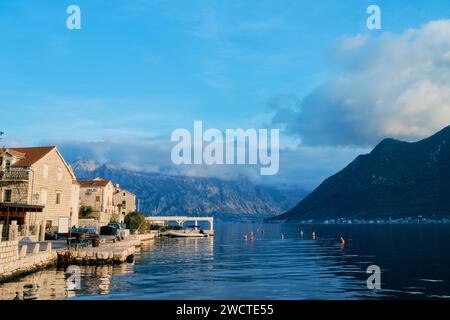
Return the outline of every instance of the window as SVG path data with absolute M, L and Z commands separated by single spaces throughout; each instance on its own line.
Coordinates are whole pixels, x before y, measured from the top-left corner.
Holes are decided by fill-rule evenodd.
M 63 172 L 62 168 L 58 168 L 57 171 L 57 179 L 58 181 L 62 181 L 63 177 Z
M 100 202 L 100 196 L 96 196 L 96 202 Z
M 49 168 L 47 164 L 44 164 L 43 169 L 43 176 L 44 178 L 48 178 Z
M 41 203 L 42 205 L 46 205 L 47 203 L 48 194 L 47 189 L 41 189 Z
M 12 190 L 5 190 L 4 192 L 4 196 L 3 201 L 6 202 L 11 202 L 12 200 Z
M 47 230 L 52 228 L 52 220 L 47 220 L 46 223 L 46 228 Z
M 56 193 L 56 204 L 61 204 L 61 193 Z
M 11 161 L 10 160 L 6 160 L 5 163 L 5 170 L 9 172 L 10 170 L 11 165 Z

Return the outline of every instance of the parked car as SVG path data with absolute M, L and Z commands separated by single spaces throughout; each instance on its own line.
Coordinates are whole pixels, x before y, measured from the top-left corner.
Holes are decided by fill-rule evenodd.
M 100 238 L 98 234 L 95 229 L 91 228 L 75 228 L 71 230 L 70 236 L 67 240 L 68 244 L 71 243 L 94 242 L 99 241 Z
M 59 235 L 57 230 L 53 230 L 49 229 L 51 230 L 46 230 L 45 235 L 45 240 L 57 240 L 59 239 Z
M 115 236 L 119 237 L 120 230 L 115 226 L 111 225 L 106 225 L 108 226 L 102 226 L 100 229 L 100 235 L 103 236 Z
M 117 229 L 117 233 L 119 240 L 123 240 L 125 237 L 125 230 L 124 226 L 118 223 L 111 223 L 107 226 L 113 227 Z

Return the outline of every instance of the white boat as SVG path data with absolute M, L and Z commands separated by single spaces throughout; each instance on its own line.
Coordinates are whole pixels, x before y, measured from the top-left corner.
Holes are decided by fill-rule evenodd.
M 168 231 L 168 236 L 173 237 L 185 237 L 183 238 L 189 237 L 200 238 L 205 237 L 209 237 L 209 234 L 205 233 L 203 233 L 203 231 L 196 228 L 186 228 L 188 229 L 180 230 L 172 230 Z

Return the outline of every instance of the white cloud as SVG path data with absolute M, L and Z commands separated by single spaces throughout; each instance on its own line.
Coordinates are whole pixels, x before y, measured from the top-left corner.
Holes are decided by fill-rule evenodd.
M 174 145 L 168 141 L 168 137 L 162 136 L 145 140 L 111 140 L 88 142 L 47 141 L 45 144 L 57 145 L 68 162 L 73 162 L 80 160 L 91 160 L 101 164 L 108 164 L 116 167 L 138 172 L 157 173 L 171 175 L 178 175 L 198 177 L 213 177 L 228 180 L 234 180 L 244 176 L 248 178 L 255 183 L 260 184 L 300 186 L 307 189 L 313 189 L 325 178 L 341 169 L 360 153 L 366 153 L 368 149 L 340 147 L 315 147 L 299 146 L 286 144 L 280 151 L 280 172 L 274 176 L 261 176 L 259 165 L 186 165 L 176 166 L 170 161 L 171 149 Z
M 398 35 L 386 33 L 377 38 L 366 38 L 362 36 L 344 38 L 336 51 L 338 62 L 343 70 L 340 74 L 318 87 L 309 95 L 304 98 L 293 108 L 282 103 L 278 104 L 278 112 L 274 119 L 274 123 L 285 125 L 287 132 L 301 138 L 304 144 L 315 145 L 372 145 L 386 137 L 391 137 L 408 140 L 413 140 L 425 137 L 450 124 L 450 20 L 431 21 L 417 29 L 409 29 Z

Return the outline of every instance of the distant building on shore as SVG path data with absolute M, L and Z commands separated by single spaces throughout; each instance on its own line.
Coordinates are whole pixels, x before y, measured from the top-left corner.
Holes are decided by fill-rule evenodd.
M 94 218 L 99 221 L 100 226 L 107 225 L 116 213 L 116 208 L 113 202 L 114 186 L 112 181 L 99 178 L 96 178 L 92 180 L 79 180 L 80 188 L 80 199 L 82 207 L 88 207 L 92 208 Z
M 126 215 L 136 211 L 136 202 L 137 200 L 136 195 L 124 189 L 121 189 L 119 185 L 115 185 L 114 189 L 113 202 L 117 209 L 117 217 L 115 217 L 118 222 L 123 222 Z
M 65 228 L 78 224 L 79 198 L 80 187 L 71 168 L 65 161 L 55 146 L 48 147 L 16 148 L 0 148 L 0 224 L 3 224 L 3 236 L 7 236 L 9 224 L 13 223 L 18 225 L 18 236 L 24 236 L 35 237 L 43 234 L 43 230 L 58 227 L 64 224 Z
M 80 196 L 81 206 L 84 208 L 90 207 L 93 211 L 92 215 L 98 221 L 100 226 L 106 225 L 112 221 L 123 223 L 126 215 L 132 212 L 136 211 L 136 195 L 126 190 L 119 187 L 119 185 L 114 185 L 112 181 L 100 178 L 96 178 L 92 180 L 79 180 L 80 188 Z

